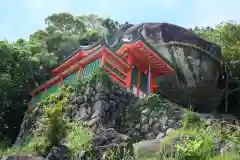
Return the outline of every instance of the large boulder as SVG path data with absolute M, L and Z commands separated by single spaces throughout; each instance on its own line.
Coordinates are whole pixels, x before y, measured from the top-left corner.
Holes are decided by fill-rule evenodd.
M 53 146 L 47 156 L 45 160 L 69 160 L 71 156 L 70 151 L 71 150 L 67 149 L 69 148 L 63 145 L 59 145 L 57 146 Z
M 133 151 L 131 138 L 125 135 L 121 134 L 117 132 L 112 128 L 107 128 L 109 129 L 100 129 L 94 136 L 92 141 L 93 151 L 98 158 L 101 159 L 103 158 L 105 152 L 109 150 L 112 150 L 116 152 L 122 152 L 124 148 L 125 149 L 129 151 Z M 120 156 L 122 155 L 122 157 L 124 153 L 121 153 Z

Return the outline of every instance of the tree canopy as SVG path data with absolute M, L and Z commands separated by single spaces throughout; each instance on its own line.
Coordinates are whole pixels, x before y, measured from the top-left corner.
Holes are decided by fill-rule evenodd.
M 223 22 L 219 24 L 214 28 L 210 27 L 200 28 L 196 27 L 192 30 L 201 37 L 209 41 L 217 44 L 221 47 L 221 51 L 223 56 L 223 60 L 231 69 L 232 73 L 234 77 L 240 77 L 240 28 L 240 24 L 238 24 L 233 21 L 228 21 L 230 22 Z
M 30 98 L 29 92 L 31 91 L 45 81 L 50 77 L 49 73 L 51 69 L 67 57 L 82 44 L 89 44 L 95 41 L 104 34 L 114 32 L 122 25 L 118 21 L 107 18 L 103 18 L 93 14 L 89 15 L 74 16 L 69 13 L 56 13 L 48 16 L 45 20 L 47 27 L 36 31 L 29 36 L 29 40 L 22 39 L 18 39 L 14 42 L 0 41 L 0 122 L 0 139 L 4 137 L 10 138 L 13 141 L 18 133 L 23 116 Z M 240 77 L 240 24 L 233 22 L 223 22 L 214 28 L 210 27 L 201 28 L 195 27 L 192 31 L 204 38 L 221 46 L 224 60 L 231 68 L 234 76 Z
M 22 119 L 27 108 L 27 104 L 31 98 L 29 94 L 32 90 L 48 79 L 50 78 L 49 71 L 67 57 L 82 44 L 88 44 L 98 39 L 103 34 L 109 32 L 114 32 L 121 25 L 116 21 L 107 18 L 107 20 L 96 15 L 90 15 L 74 16 L 68 13 L 57 13 L 49 16 L 44 20 L 47 25 L 45 29 L 38 30 L 29 36 L 29 40 L 19 39 L 12 43 L 5 41 L 0 41 L 0 110 L 0 140 L 3 137 L 7 137 L 13 140 L 18 133 Z

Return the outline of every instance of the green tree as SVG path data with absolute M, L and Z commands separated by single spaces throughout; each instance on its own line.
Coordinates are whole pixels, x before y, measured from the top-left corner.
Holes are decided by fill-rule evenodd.
M 18 39 L 13 43 L 6 41 L 0 41 L 0 108 L 0 136 L 6 136 L 13 140 L 15 139 L 20 127 L 23 116 L 31 97 L 29 94 L 31 91 L 50 78 L 49 72 L 58 64 L 72 53 L 81 45 L 88 45 L 98 40 L 100 36 L 108 32 L 114 32 L 119 24 L 117 22 L 110 19 L 104 19 L 96 15 L 92 15 L 74 16 L 69 13 L 64 12 L 62 13 L 56 13 L 48 16 L 45 20 L 47 27 L 36 31 L 29 36 L 29 41 L 22 39 Z
M 201 28 L 196 27 L 196 28 L 192 30 L 203 38 L 209 41 L 217 44 L 221 47 L 222 53 L 224 59 L 223 60 L 227 63 L 235 77 L 240 77 L 240 28 L 240 24 L 237 23 L 233 21 L 228 21 L 230 22 L 223 22 L 219 24 L 214 28 L 209 27 Z
M 107 29 L 109 34 L 112 34 L 117 31 L 120 27 L 120 25 L 118 21 L 115 21 L 109 18 L 107 18 L 102 21 L 102 26 L 106 28 Z
M 48 52 L 53 52 L 59 59 L 60 62 L 70 55 L 81 45 L 87 45 L 98 40 L 102 34 L 104 34 L 107 30 L 102 24 L 103 19 L 98 16 L 94 15 L 86 15 L 74 17 L 74 16 L 68 13 L 59 13 L 57 14 L 53 14 L 49 16 L 45 19 L 46 25 L 47 23 L 46 31 L 44 32 L 37 31 L 39 32 L 33 34 L 32 37 L 38 37 L 34 39 L 40 39 L 45 36 L 44 41 L 46 43 L 48 50 Z
M 49 16 L 45 19 L 45 23 L 48 25 L 46 29 L 47 32 L 51 34 L 56 33 L 68 33 L 69 35 L 73 34 L 77 34 L 81 35 L 82 34 L 86 31 L 86 27 L 84 23 L 79 19 L 75 18 L 74 16 L 69 13 L 64 12 L 62 13 L 56 13 Z
M 39 84 L 44 82 L 49 77 L 48 70 L 56 64 L 57 60 L 53 53 L 48 53 L 46 47 L 42 44 L 37 42 L 29 41 L 29 42 L 22 39 L 18 39 L 15 43 L 10 43 L 6 41 L 0 41 L 0 57 L 1 61 L 0 66 L 0 105 L 1 109 L 0 122 L 0 133 L 5 136 L 14 139 L 18 133 L 21 121 L 23 117 L 25 111 L 27 107 L 27 104 L 30 99 L 29 93 L 35 88 L 39 86 Z

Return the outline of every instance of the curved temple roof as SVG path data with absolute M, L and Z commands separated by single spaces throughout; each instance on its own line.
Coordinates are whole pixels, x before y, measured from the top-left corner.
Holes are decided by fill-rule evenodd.
M 115 47 L 116 44 L 121 43 L 119 44 L 130 43 L 139 40 L 151 41 L 159 45 L 174 42 L 184 43 L 193 45 L 203 49 L 204 50 L 209 52 L 214 56 L 217 58 L 221 58 L 221 51 L 220 47 L 201 38 L 200 37 L 189 30 L 179 26 L 167 23 L 140 23 L 142 24 L 132 25 L 125 25 L 114 34 L 108 38 L 105 37 L 105 42 L 110 48 Z
M 203 50 L 216 60 L 219 60 L 221 57 L 221 51 L 220 47 L 201 38 L 189 30 L 179 26 L 167 23 L 142 23 L 137 25 L 127 24 L 122 27 L 112 35 L 106 36 L 94 43 L 90 45 L 86 46 L 80 46 L 78 50 L 72 54 L 66 59 L 57 68 L 52 71 L 52 75 L 54 76 L 58 74 L 60 68 L 66 68 L 62 67 L 69 63 L 73 63 L 74 60 L 78 60 L 85 56 L 80 51 L 88 51 L 94 48 L 98 45 L 104 45 L 111 49 L 115 53 L 123 44 L 127 44 L 137 42 L 135 41 L 141 40 L 149 47 L 156 52 L 159 52 L 157 48 L 161 47 L 162 45 L 173 44 L 173 43 L 181 45 L 191 45 L 199 49 Z M 161 53 L 158 54 L 161 55 Z
M 202 102 L 206 102 L 206 106 L 213 103 L 217 104 L 217 102 L 211 102 L 215 99 L 220 97 L 221 91 L 217 86 L 217 80 L 219 76 L 221 68 L 221 51 L 220 47 L 201 38 L 189 30 L 183 28 L 172 24 L 164 23 L 140 23 L 142 24 L 133 25 L 129 24 L 122 27 L 112 35 L 105 36 L 93 44 L 86 46 L 80 46 L 79 49 L 70 56 L 60 65 L 51 72 L 55 77 L 32 92 L 32 95 L 38 91 L 47 88 L 62 79 L 69 76 L 70 72 L 74 72 L 81 67 L 83 67 L 96 58 L 99 58 L 105 52 L 109 52 L 108 56 L 114 56 L 115 59 L 118 59 L 127 65 L 127 58 L 129 54 L 131 54 L 132 62 L 135 67 L 139 69 L 146 70 L 151 65 L 152 74 L 156 79 L 156 85 L 160 87 L 161 92 L 172 97 L 172 99 L 177 100 L 184 104 L 189 104 L 189 96 L 193 98 L 194 102 L 192 103 L 202 106 Z M 202 93 L 208 90 L 208 93 Z M 201 100 L 202 97 L 205 101 Z

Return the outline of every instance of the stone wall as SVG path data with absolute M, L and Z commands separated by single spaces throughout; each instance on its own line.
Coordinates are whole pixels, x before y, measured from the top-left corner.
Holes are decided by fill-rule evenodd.
M 90 127 L 96 131 L 101 128 L 114 128 L 118 132 L 133 138 L 134 141 L 154 139 L 164 137 L 166 133 L 174 129 L 177 129 L 181 127 L 181 122 L 185 108 L 179 106 L 165 99 L 138 99 L 133 94 L 126 90 L 122 89 L 115 85 L 106 86 L 99 82 L 96 86 L 86 86 L 83 93 L 72 92 L 70 95 L 70 103 L 64 107 L 65 109 L 65 116 L 69 118 L 73 121 L 81 122 L 85 126 Z M 17 141 L 23 142 L 23 140 L 41 118 L 43 113 L 42 109 L 39 109 L 37 114 L 39 114 L 35 119 L 26 117 L 24 121 Z M 223 120 L 228 122 L 233 123 L 234 117 L 228 115 L 224 115 L 221 117 L 217 117 L 210 114 L 199 114 L 207 119 L 215 119 L 221 121 Z
M 122 128 L 122 122 L 124 122 L 125 112 L 126 106 L 132 101 L 137 100 L 130 93 L 125 90 L 119 88 L 118 86 L 114 85 L 107 87 L 100 83 L 97 83 L 96 87 L 87 86 L 84 94 L 75 93 L 75 92 L 70 95 L 70 102 L 68 106 L 66 106 L 66 115 L 73 120 L 81 122 L 87 127 L 91 127 L 95 130 L 101 128 L 115 128 L 119 133 Z
M 119 146 L 119 144 L 126 144 L 129 146 L 129 141 L 133 142 L 137 142 L 145 140 L 160 140 L 165 138 L 169 133 L 182 127 L 182 122 L 186 109 L 158 96 L 150 96 L 145 99 L 138 99 L 133 94 L 126 90 L 122 89 L 116 85 L 105 85 L 99 82 L 94 86 L 88 85 L 84 87 L 84 91 L 79 92 L 73 91 L 70 93 L 69 102 L 64 108 L 64 116 L 72 121 L 81 122 L 84 126 L 92 128 L 95 132 L 93 139 L 93 150 L 99 153 L 99 150 L 110 148 L 114 146 Z M 35 118 L 32 118 L 35 116 L 26 117 L 22 125 L 22 127 L 15 146 L 21 146 L 30 133 L 41 119 L 43 112 L 40 106 L 37 112 L 31 114 L 37 114 Z M 215 116 L 210 114 L 199 114 L 206 124 L 210 124 L 214 121 L 217 121 L 223 124 L 231 125 L 235 121 L 234 117 L 227 115 L 219 115 Z M 104 152 L 100 151 L 100 155 Z
M 145 139 L 147 140 L 152 139 L 159 138 L 163 137 L 166 133 L 167 132 L 174 128 L 174 129 L 182 127 L 181 126 L 181 117 L 183 113 L 183 109 L 177 107 L 173 107 L 168 104 L 170 103 L 163 102 L 158 106 L 153 106 L 158 104 L 148 104 L 145 100 L 141 100 L 139 99 L 136 103 L 135 105 L 127 107 L 126 118 L 126 122 L 124 128 L 124 132 L 125 134 L 130 136 L 137 140 L 141 140 Z
M 118 132 L 126 135 L 130 137 L 135 141 L 155 139 L 164 137 L 168 132 L 181 128 L 182 121 L 184 113 L 186 109 L 180 106 L 165 99 L 161 98 L 158 99 L 149 97 L 145 99 L 139 99 L 129 92 L 114 85 L 107 87 L 100 83 L 95 86 L 97 87 L 93 87 L 87 86 L 85 94 L 80 94 L 72 93 L 70 103 L 67 107 L 66 105 L 67 110 L 66 114 L 71 118 L 76 121 L 82 122 L 86 127 L 91 127 L 95 130 L 101 128 L 114 128 Z M 213 121 L 213 120 L 230 124 L 234 122 L 234 116 L 224 115 L 198 114 L 207 121 Z
M 181 107 L 176 104 L 165 99 L 160 99 L 156 100 L 155 98 L 151 100 L 146 100 L 138 99 L 134 105 L 128 105 L 126 111 L 126 119 L 125 124 L 123 128 L 123 133 L 133 138 L 138 141 L 143 140 L 160 139 L 166 136 L 170 132 L 174 130 L 178 129 L 182 127 L 182 122 L 184 117 L 184 113 L 186 113 L 186 108 Z M 231 125 L 235 123 L 236 119 L 234 116 L 222 114 L 217 115 L 198 113 L 199 117 L 206 123 L 210 124 L 214 122 L 217 122 L 221 124 L 227 125 Z

